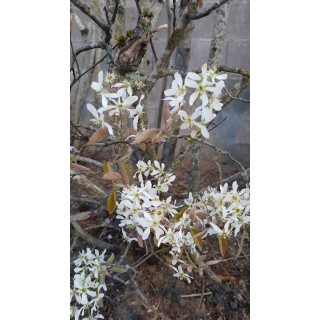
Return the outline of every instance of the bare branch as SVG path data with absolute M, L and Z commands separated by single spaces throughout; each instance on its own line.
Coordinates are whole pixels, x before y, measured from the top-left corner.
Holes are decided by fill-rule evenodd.
M 76 50 L 75 53 L 75 57 L 79 55 L 80 53 L 90 50 L 99 48 L 104 49 L 104 44 L 101 42 L 96 42 L 98 43 L 94 43 L 83 47 Z
M 213 11 L 217 9 L 224 4 L 230 0 L 223 0 L 219 2 L 218 2 L 213 5 L 206 8 L 200 12 L 196 14 L 188 14 L 188 17 L 192 20 L 196 20 L 204 17 L 207 16 Z
M 247 78 L 250 78 L 250 74 L 249 71 L 246 70 L 241 68 L 235 68 L 222 65 L 217 67 L 218 72 L 225 71 L 225 72 L 236 73 L 241 75 Z
M 108 52 L 107 54 L 103 56 L 103 58 L 96 63 L 80 75 L 78 78 L 74 79 L 70 86 L 70 90 L 74 84 L 84 75 L 92 69 L 97 65 L 103 61 L 109 54 Z
M 236 100 L 247 103 L 250 103 L 250 101 L 240 97 L 236 97 L 232 96 L 228 90 L 227 91 L 226 87 L 222 88 L 225 90 L 227 94 L 231 99 Z
M 98 167 L 103 168 L 103 164 L 102 163 L 92 159 L 80 156 L 76 156 L 76 160 L 82 162 L 83 162 L 94 165 Z
M 115 4 L 115 6 L 113 14 L 111 21 L 112 25 L 115 21 L 118 10 L 119 4 L 119 0 L 117 0 Z
M 108 32 L 110 31 L 110 26 L 109 26 L 98 18 L 90 11 L 90 7 L 89 7 L 81 2 L 80 0 L 70 0 L 71 2 L 85 14 L 93 20 L 103 31 Z

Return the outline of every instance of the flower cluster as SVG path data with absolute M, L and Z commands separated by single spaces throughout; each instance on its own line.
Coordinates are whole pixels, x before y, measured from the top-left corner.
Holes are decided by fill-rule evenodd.
M 101 306 L 103 296 L 107 289 L 104 279 L 105 274 L 107 274 L 107 268 L 104 258 L 105 250 L 100 255 L 97 249 L 94 253 L 88 247 L 86 251 L 82 251 L 79 255 L 79 259 L 73 260 L 76 267 L 74 270 L 75 274 L 73 279 L 74 283 L 70 296 L 71 308 L 71 314 L 76 320 L 79 319 L 85 320 L 86 319 L 105 319 L 99 312 L 99 306 Z
M 224 184 L 224 186 L 220 186 L 220 190 L 214 189 L 210 187 L 199 196 L 197 200 L 193 199 L 191 192 L 189 195 L 189 199 L 184 201 L 189 207 L 192 214 L 205 213 L 205 217 L 198 220 L 199 222 L 207 232 L 203 237 L 204 238 L 208 235 L 217 234 L 218 236 L 225 237 L 229 236 L 233 233 L 235 237 L 243 225 L 249 223 L 250 219 L 249 215 L 250 209 L 250 192 L 249 188 L 242 189 L 241 191 L 238 191 L 238 185 L 235 180 L 232 185 L 232 189 L 228 191 L 228 183 Z M 209 223 L 209 228 L 204 228 L 208 225 Z
M 199 249 L 196 239 L 200 234 L 202 239 L 215 234 L 221 237 L 229 237 L 233 232 L 236 236 L 241 227 L 249 221 L 249 188 L 238 191 L 237 181 L 232 184 L 232 190 L 228 191 L 228 185 L 221 186 L 219 191 L 210 187 L 195 199 L 190 192 L 189 198 L 184 200 L 185 205 L 178 213 L 176 203 L 171 202 L 171 197 L 163 198 L 161 192 L 167 192 L 169 187 L 175 179 L 174 175 L 165 172 L 165 165 L 156 161 L 141 161 L 137 162 L 137 170 L 134 176 L 138 178 L 140 186 L 131 185 L 122 189 L 121 200 L 118 204 L 117 218 L 120 222 L 124 238 L 127 242 L 137 241 L 139 236 L 143 241 L 151 236 L 158 247 L 163 244 L 170 246 L 171 266 L 175 272 L 174 276 L 191 282 L 192 277 L 183 269 L 191 270 L 184 257 L 187 251 L 197 254 Z M 130 237 L 124 229 L 134 232 L 137 237 Z
M 87 106 L 88 111 L 95 117 L 90 120 L 95 124 L 107 128 L 110 135 L 114 135 L 111 125 L 105 121 L 104 111 L 108 111 L 109 116 L 124 116 L 126 111 L 130 114 L 129 115 L 133 122 L 133 126 L 135 130 L 138 130 L 138 120 L 142 113 L 143 109 L 141 102 L 144 98 L 144 94 L 140 97 L 133 95 L 133 91 L 130 82 L 126 81 L 113 84 L 116 78 L 115 74 L 108 72 L 104 79 L 103 75 L 103 71 L 100 71 L 98 75 L 98 82 L 93 82 L 91 86 L 101 97 L 102 106 L 97 110 L 92 104 L 88 103 Z M 138 106 L 133 107 L 133 104 L 139 100 Z M 109 89 L 103 85 L 108 84 Z
M 207 65 L 205 63 L 202 67 L 201 76 L 193 72 L 188 72 L 184 80 L 183 80 L 181 75 L 177 72 L 174 75 L 174 79 L 171 86 L 171 89 L 167 89 L 164 93 L 166 97 L 164 100 L 168 100 L 171 107 L 172 105 L 171 114 L 172 114 L 178 111 L 178 113 L 182 122 L 180 129 L 191 129 L 191 137 L 195 137 L 198 131 L 200 131 L 204 138 L 209 138 L 209 133 L 206 127 L 216 116 L 216 112 L 220 111 L 223 104 L 220 102 L 221 91 L 225 85 L 223 81 L 227 78 L 227 74 L 218 74 L 215 69 L 207 69 Z M 188 91 L 188 87 L 192 92 L 189 98 L 190 109 L 196 107 L 191 115 L 184 110 L 181 110 L 185 103 L 184 98 Z

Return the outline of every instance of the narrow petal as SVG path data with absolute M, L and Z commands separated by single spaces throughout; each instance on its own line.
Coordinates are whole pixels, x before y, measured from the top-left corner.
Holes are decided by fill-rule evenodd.
M 100 71 L 98 74 L 98 81 L 101 86 L 103 82 L 103 71 Z
M 205 126 L 203 126 L 199 129 L 201 129 L 201 132 L 205 139 L 206 137 L 208 140 L 209 137 L 209 133 Z
M 105 95 L 102 95 L 102 104 L 103 106 L 107 106 L 108 104 L 108 100 Z
M 122 87 L 123 85 L 123 83 L 117 83 L 112 86 L 113 87 Z
M 177 71 L 174 75 L 175 80 L 176 80 L 178 85 L 181 86 L 183 85 L 183 81 L 181 76 Z
M 201 77 L 197 74 L 193 72 L 188 72 L 187 77 L 188 78 L 193 79 L 191 80 L 195 80 L 197 81 L 201 79 Z
M 104 122 L 104 124 L 107 128 L 109 132 L 110 135 L 113 135 L 113 129 L 112 128 L 108 123 Z
M 101 84 L 98 83 L 98 82 L 94 82 L 91 84 L 91 88 L 96 91 L 101 91 L 102 87 Z
M 192 106 L 198 97 L 199 93 L 198 91 L 194 91 L 196 92 L 192 93 L 189 99 L 189 103 L 191 107 Z
M 139 115 L 138 115 L 134 118 L 133 123 L 133 128 L 136 130 L 138 130 L 137 126 L 139 117 Z
M 93 116 L 97 119 L 99 118 L 98 112 L 97 111 L 93 105 L 89 103 L 87 105 L 88 112 L 89 110 Z
M 219 75 L 218 76 L 217 74 L 216 79 L 220 80 L 224 80 L 227 79 L 227 74 L 221 74 Z
M 123 104 L 124 105 L 131 105 L 136 101 L 138 100 L 138 97 L 136 96 L 130 96 L 126 98 Z
M 182 125 L 181 123 L 180 129 L 183 129 L 181 130 L 189 128 L 189 125 L 187 123 L 183 123 Z
M 178 113 L 182 121 L 183 121 L 188 118 L 188 117 L 187 113 L 183 110 L 180 110 L 179 113 Z
M 193 80 L 186 78 L 185 81 L 185 86 L 193 88 L 197 88 L 198 87 L 198 83 Z

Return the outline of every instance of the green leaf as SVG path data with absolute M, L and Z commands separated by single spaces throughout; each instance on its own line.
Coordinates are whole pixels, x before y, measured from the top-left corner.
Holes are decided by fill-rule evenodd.
M 127 269 L 119 267 L 112 267 L 110 270 L 110 271 L 118 273 L 123 273 L 127 272 Z
M 115 257 L 113 253 L 111 253 L 110 257 L 107 259 L 106 264 L 109 265 L 113 263 Z

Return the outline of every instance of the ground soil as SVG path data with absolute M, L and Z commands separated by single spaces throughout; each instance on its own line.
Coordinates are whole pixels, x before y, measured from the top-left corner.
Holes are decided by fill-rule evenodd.
M 250 231 L 248 227 L 243 243 L 242 249 L 238 258 L 234 259 L 238 251 L 241 240 L 242 234 L 228 240 L 228 249 L 224 257 L 221 257 L 217 239 L 213 238 L 206 242 L 202 254 L 207 254 L 206 261 L 225 259 L 209 268 L 216 274 L 231 291 L 227 292 L 222 289 L 205 273 L 201 275 L 193 271 L 194 280 L 189 284 L 172 276 L 173 273 L 166 262 L 166 253 L 162 252 L 156 257 L 133 241 L 123 263 L 132 266 L 149 257 L 136 268 L 136 274 L 130 270 L 123 274 L 117 276 L 128 284 L 124 284 L 112 278 L 107 278 L 108 291 L 101 311 L 105 318 L 111 320 L 169 319 L 210 320 L 249 319 L 250 298 L 249 294 L 250 266 Z M 89 210 L 94 213 L 91 219 L 79 222 L 83 229 L 96 237 L 120 247 L 120 252 L 116 257 L 115 262 L 123 253 L 127 246 L 121 238 L 121 230 L 114 215 L 108 215 L 107 211 L 95 204 L 75 201 L 71 201 L 71 214 Z M 174 188 L 170 192 L 178 200 L 184 197 L 188 192 L 188 180 L 191 173 L 189 168 L 191 159 L 187 157 L 176 172 L 177 178 Z M 201 160 L 200 189 L 205 187 L 219 180 L 219 171 L 212 160 Z M 79 237 L 75 242 L 75 234 L 72 228 L 71 235 L 71 258 L 70 267 L 72 280 L 73 274 L 73 266 L 72 262 L 80 251 L 89 245 Z M 239 172 L 239 168 L 230 162 L 221 163 L 221 170 L 224 178 Z M 100 180 L 97 181 L 106 191 L 108 186 Z M 77 194 L 78 190 L 73 189 L 71 184 L 71 194 Z

